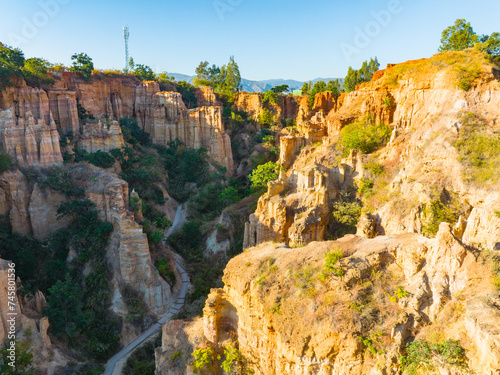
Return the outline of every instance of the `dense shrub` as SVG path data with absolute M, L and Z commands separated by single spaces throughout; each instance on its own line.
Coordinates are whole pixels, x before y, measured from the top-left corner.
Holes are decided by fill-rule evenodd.
M 155 265 L 160 275 L 168 280 L 171 285 L 175 285 L 176 277 L 171 265 L 169 263 L 165 258 L 161 258 Z
M 74 153 L 72 157 L 72 161 L 77 162 L 88 162 L 98 167 L 106 169 L 110 168 L 114 165 L 115 161 L 114 157 L 110 153 L 104 152 L 99 150 L 94 153 L 89 153 L 85 150 L 81 149 L 74 149 Z M 70 161 L 69 157 L 66 161 Z
M 38 179 L 37 182 L 43 189 L 48 187 L 54 190 L 58 191 L 62 193 L 68 197 L 73 196 L 80 196 L 83 194 L 83 190 L 75 185 L 71 174 L 69 170 L 66 166 L 50 166 L 45 172 L 45 176 Z
M 161 336 L 157 336 L 159 337 L 153 342 L 149 342 L 134 351 L 127 360 L 126 364 L 123 370 L 123 375 L 135 375 L 139 374 L 144 375 L 155 375 L 155 349 L 161 345 Z
M 330 225 L 332 228 L 333 239 L 340 238 L 347 234 L 355 234 L 357 224 L 361 215 L 362 207 L 361 203 L 353 198 L 351 195 L 343 194 L 340 199 L 333 204 L 332 215 L 332 221 Z
M 407 354 L 400 359 L 403 369 L 410 375 L 417 375 L 423 372 L 428 373 L 433 372 L 441 368 L 460 370 L 466 370 L 468 367 L 465 351 L 460 345 L 458 341 L 450 339 L 439 343 L 432 343 L 418 339 L 407 345 L 406 350 Z
M 182 95 L 183 100 L 187 108 L 193 108 L 197 107 L 198 103 L 196 95 L 195 96 L 196 91 L 195 86 L 185 81 L 181 81 L 176 83 L 175 84 L 176 88 L 178 92 Z
M 276 122 L 273 115 L 268 109 L 265 108 L 259 113 L 258 118 L 258 123 L 265 128 L 271 128 L 275 126 Z
M 346 126 L 341 130 L 340 139 L 340 143 L 344 156 L 348 156 L 350 150 L 357 149 L 366 154 L 372 153 L 386 144 L 390 137 L 391 133 L 391 128 L 384 124 L 375 124 L 372 118 L 367 117 Z
M 479 117 L 472 113 L 464 115 L 461 119 L 463 125 L 459 132 L 459 137 L 454 144 L 459 154 L 459 160 L 464 165 L 463 174 L 466 181 L 478 184 L 483 184 L 487 182 L 495 183 L 499 180 L 500 176 L 498 172 L 500 169 L 500 134 L 486 131 L 483 123 Z
M 144 146 L 148 146 L 152 144 L 149 134 L 139 127 L 137 120 L 125 117 L 121 117 L 120 120 L 120 124 L 125 140 L 133 145 L 140 144 Z
M 10 155 L 2 153 L 0 153 L 0 173 L 4 172 L 8 170 L 14 165 L 14 161 Z
M 440 223 L 445 222 L 453 224 L 458 220 L 459 214 L 454 206 L 445 204 L 438 200 L 434 200 L 426 204 L 423 210 L 423 215 L 424 221 L 422 227 L 422 233 L 426 236 L 431 238 L 435 237 L 439 229 Z
M 252 184 L 252 188 L 256 191 L 262 191 L 267 189 L 267 184 L 271 181 L 273 181 L 277 179 L 279 175 L 279 170 L 282 169 L 281 165 L 271 162 L 267 163 L 259 166 L 253 170 L 249 178 Z
M 8 364 L 12 362 L 11 358 L 11 354 L 8 349 L 7 345 L 0 349 L 0 373 L 4 375 L 35 375 L 36 373 L 33 367 L 33 353 L 31 348 L 31 344 L 27 341 L 22 341 L 16 340 L 15 348 L 14 352 L 15 360 L 15 367 Z

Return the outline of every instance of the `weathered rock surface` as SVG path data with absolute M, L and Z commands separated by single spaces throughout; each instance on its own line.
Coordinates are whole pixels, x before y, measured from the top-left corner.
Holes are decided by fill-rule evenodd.
M 93 170 L 96 182 L 87 187 L 84 194 L 98 207 L 102 219 L 113 224 L 114 229 L 107 255 L 113 270 L 113 310 L 120 315 L 126 314 L 126 309 L 121 295 L 120 288 L 126 285 L 130 286 L 142 295 L 146 304 L 152 313 L 156 315 L 161 315 L 165 313 L 173 302 L 170 288 L 166 281 L 161 278 L 152 262 L 147 237 L 142 228 L 134 219 L 134 215 L 130 212 L 128 207 L 129 197 L 128 184 L 117 176 L 111 173 L 98 170 Z
M 120 149 L 125 146 L 121 128 L 118 121 L 112 121 L 108 124 L 104 124 L 100 121 L 93 123 L 84 123 L 82 126 L 82 132 L 78 141 L 79 148 L 85 149 L 87 152 L 92 153 L 98 151 L 108 152 L 113 149 Z
M 314 241 L 321 241 L 326 239 L 326 230 L 330 220 L 332 204 L 340 198 L 341 192 L 345 192 L 353 186 L 354 180 L 359 178 L 362 171 L 360 155 L 352 151 L 350 156 L 342 161 L 340 165 L 329 168 L 315 161 L 309 162 L 297 169 L 292 169 L 288 176 L 281 171 L 279 180 L 268 183 L 268 192 L 260 198 L 255 213 L 250 215 L 249 222 L 245 225 L 244 248 L 252 247 L 264 242 L 270 241 L 283 242 L 293 247 L 302 246 Z
M 213 290 L 205 306 L 203 331 L 190 323 L 174 322 L 164 328 L 165 335 L 161 350 L 157 350 L 157 374 L 165 373 L 167 354 L 178 348 L 191 351 L 196 343 L 218 345 L 233 337 L 251 370 L 258 374 L 356 374 L 393 373 L 398 367 L 400 352 L 412 335 L 424 334 L 424 328 L 436 324 L 446 324 L 445 337 L 459 340 L 467 350 L 470 368 L 482 374 L 495 373 L 500 357 L 497 327 L 500 322 L 500 311 L 498 307 L 477 301 L 487 301 L 492 292 L 484 268 L 453 234 L 450 224 L 442 224 L 436 239 L 428 239 L 417 234 L 409 234 L 371 239 L 349 236 L 334 242 L 315 242 L 301 249 L 291 249 L 279 244 L 265 244 L 247 251 L 229 262 L 224 274 L 225 288 Z M 380 282 L 390 291 L 393 284 L 408 292 L 396 302 L 380 299 L 368 308 L 382 309 L 378 329 L 382 334 L 385 352 L 371 357 L 357 335 L 369 334 L 359 330 L 356 312 L 347 306 L 359 300 L 356 296 L 361 284 L 369 282 L 378 271 L 381 276 Z M 346 256 L 338 264 L 345 270 L 342 278 L 331 276 L 324 281 L 319 277 L 323 269 L 325 256 L 328 252 L 341 250 Z M 454 296 L 460 296 L 464 310 L 452 321 L 446 316 L 448 307 L 454 303 Z M 301 279 L 306 271 L 310 279 Z
M 66 354 L 53 345 L 48 335 L 49 321 L 47 317 L 41 317 L 38 311 L 30 309 L 42 303 L 43 295 L 39 292 L 33 306 L 26 304 L 22 308 L 19 299 L 15 293 L 12 297 L 9 293 L 9 287 L 13 288 L 16 284 L 14 265 L 14 273 L 9 272 L 11 261 L 0 259 L 0 343 L 9 342 L 13 339 L 8 335 L 15 335 L 19 344 L 19 340 L 28 342 L 33 354 L 33 364 L 36 368 L 38 374 L 52 374 L 58 366 L 63 366 L 70 360 Z M 15 324 L 11 325 L 12 318 Z M 8 276 L 12 274 L 14 278 Z
M 31 111 L 25 112 L 25 117 L 16 117 L 12 110 L 0 111 L 0 148 L 11 156 L 22 165 L 40 165 L 44 166 L 63 162 L 59 144 L 60 138 L 54 121 L 51 116 L 46 120 L 39 117 L 35 117 Z
M 211 88 L 203 87 L 195 89 L 201 107 L 189 110 L 185 106 L 179 93 L 171 92 L 161 92 L 157 82 L 143 82 L 131 76 L 110 77 L 103 75 L 94 75 L 87 83 L 73 73 L 52 73 L 56 83 L 46 91 L 26 86 L 23 81 L 21 87 L 10 87 L 0 91 L 0 110 L 6 110 L 0 113 L 0 150 L 5 150 L 22 164 L 31 165 L 48 165 L 62 162 L 58 130 L 63 136 L 72 133 L 74 146 L 84 149 L 89 152 L 104 151 L 122 147 L 124 143 L 119 124 L 113 121 L 125 117 L 136 118 L 144 129 L 151 133 L 153 141 L 164 145 L 178 138 L 189 147 L 198 148 L 203 147 L 207 148 L 209 156 L 232 173 L 234 168 L 232 158 L 231 143 L 222 123 L 222 107 Z M 78 119 L 78 104 L 89 114 L 98 119 L 94 122 Z

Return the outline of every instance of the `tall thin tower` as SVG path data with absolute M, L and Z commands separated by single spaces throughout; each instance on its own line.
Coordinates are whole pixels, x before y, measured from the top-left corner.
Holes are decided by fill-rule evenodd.
M 128 46 L 129 36 L 129 30 L 128 26 L 126 26 L 122 29 L 124 30 L 125 50 L 125 62 L 126 60 L 125 68 L 125 72 L 128 73 L 129 71 L 129 50 Z

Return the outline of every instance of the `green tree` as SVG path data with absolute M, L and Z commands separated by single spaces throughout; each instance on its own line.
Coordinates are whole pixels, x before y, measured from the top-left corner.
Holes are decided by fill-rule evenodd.
M 241 81 L 241 77 L 238 64 L 234 61 L 234 56 L 231 56 L 228 64 L 225 69 L 225 88 L 231 92 L 235 92 L 239 88 Z
M 278 94 L 282 94 L 290 91 L 290 89 L 289 85 L 283 84 L 284 85 L 279 85 L 272 88 L 271 91 Z
M 252 188 L 255 190 L 263 190 L 267 188 L 268 181 L 269 182 L 277 179 L 279 175 L 279 171 L 282 167 L 278 163 L 269 162 L 258 166 L 252 172 L 249 177 L 252 184 Z
M 82 303 L 82 291 L 80 286 L 72 280 L 71 276 L 68 274 L 63 282 L 60 280 L 49 289 L 49 293 L 47 297 L 47 307 L 45 313 L 50 320 L 52 328 L 56 333 L 67 333 L 70 337 L 76 334 L 75 333 L 77 320 L 81 317 L 83 308 Z
M 16 340 L 15 353 L 15 367 L 8 365 L 12 362 L 9 358 L 10 354 L 7 347 L 2 348 L 0 351 L 0 373 L 6 375 L 35 375 L 35 371 L 32 366 L 33 355 L 30 343 L 26 341 L 20 341 Z
M 24 66 L 25 59 L 22 51 L 16 48 L 15 49 L 7 46 L 0 43 L 0 86 L 7 86 L 12 85 L 10 78 L 15 75 L 22 78 L 22 69 Z
M 313 107 L 316 95 L 317 94 L 323 92 L 327 90 L 327 86 L 325 82 L 323 81 L 319 81 L 315 83 L 309 95 L 309 106 L 311 110 Z
M 302 93 L 303 94 L 305 95 L 309 93 L 309 84 L 306 82 L 305 81 L 301 89 Z
M 141 64 L 136 64 L 133 73 L 136 77 L 142 80 L 147 81 L 151 81 L 156 79 L 156 75 L 152 69 L 149 66 Z
M 14 162 L 11 156 L 7 154 L 1 153 L 0 154 L 0 173 L 1 173 L 10 169 L 14 164 Z
M 343 89 L 342 88 L 342 84 L 341 84 L 339 79 L 337 79 L 333 81 L 331 79 L 327 84 L 327 86 L 326 90 L 331 92 L 337 97 L 339 96 Z
M 71 57 L 72 61 L 73 61 L 71 69 L 72 72 L 80 74 L 85 80 L 89 80 L 91 76 L 92 72 L 94 68 L 94 65 L 91 58 L 87 54 L 83 53 L 73 54 Z
M 500 34 L 499 32 L 495 32 L 490 35 L 491 36 L 485 35 L 484 35 L 480 37 L 480 41 L 477 45 L 480 50 L 494 56 L 499 56 L 500 54 Z
M 349 67 L 348 73 L 344 81 L 344 88 L 347 93 L 355 90 L 357 85 L 365 82 L 369 82 L 372 78 L 375 72 L 379 69 L 380 65 L 377 58 L 376 56 L 374 60 L 373 58 L 368 61 L 363 62 L 362 67 L 358 70 L 356 70 L 351 67 Z
M 53 84 L 54 80 L 48 76 L 48 71 L 52 65 L 48 61 L 40 58 L 32 58 L 25 60 L 24 69 L 24 74 L 27 85 L 41 87 L 42 84 Z
M 478 36 L 474 31 L 470 23 L 463 19 L 457 19 L 454 25 L 449 27 L 442 32 L 441 45 L 438 50 L 439 52 L 450 51 L 460 51 L 474 46 L 478 41 Z
M 195 108 L 197 105 L 197 100 L 195 87 L 191 84 L 185 81 L 181 81 L 175 84 L 177 90 L 182 96 L 184 102 L 188 108 Z
M 227 205 L 233 204 L 239 201 L 240 199 L 238 191 L 235 187 L 230 186 L 221 191 L 221 192 L 218 197 L 218 200 L 225 206 L 229 206 Z

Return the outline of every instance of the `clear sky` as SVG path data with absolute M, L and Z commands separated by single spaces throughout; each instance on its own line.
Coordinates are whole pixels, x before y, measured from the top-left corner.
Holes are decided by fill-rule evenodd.
M 220 65 L 225 64 L 233 54 L 244 78 L 257 80 L 284 78 L 303 81 L 319 77 L 345 77 L 349 65 L 358 68 L 364 60 L 377 55 L 381 65 L 432 56 L 439 46 L 441 32 L 458 18 L 467 18 L 478 34 L 489 34 L 500 29 L 500 0 L 360 0 L 356 1 L 322 0 L 140 0 L 0 0 L 0 42 L 21 48 L 27 57 L 42 57 L 52 62 L 71 64 L 70 56 L 76 52 L 84 52 L 92 57 L 96 68 L 124 68 L 123 25 L 130 27 L 130 53 L 136 62 L 151 66 L 157 72 L 166 71 L 192 75 L 200 61 L 205 60 Z

